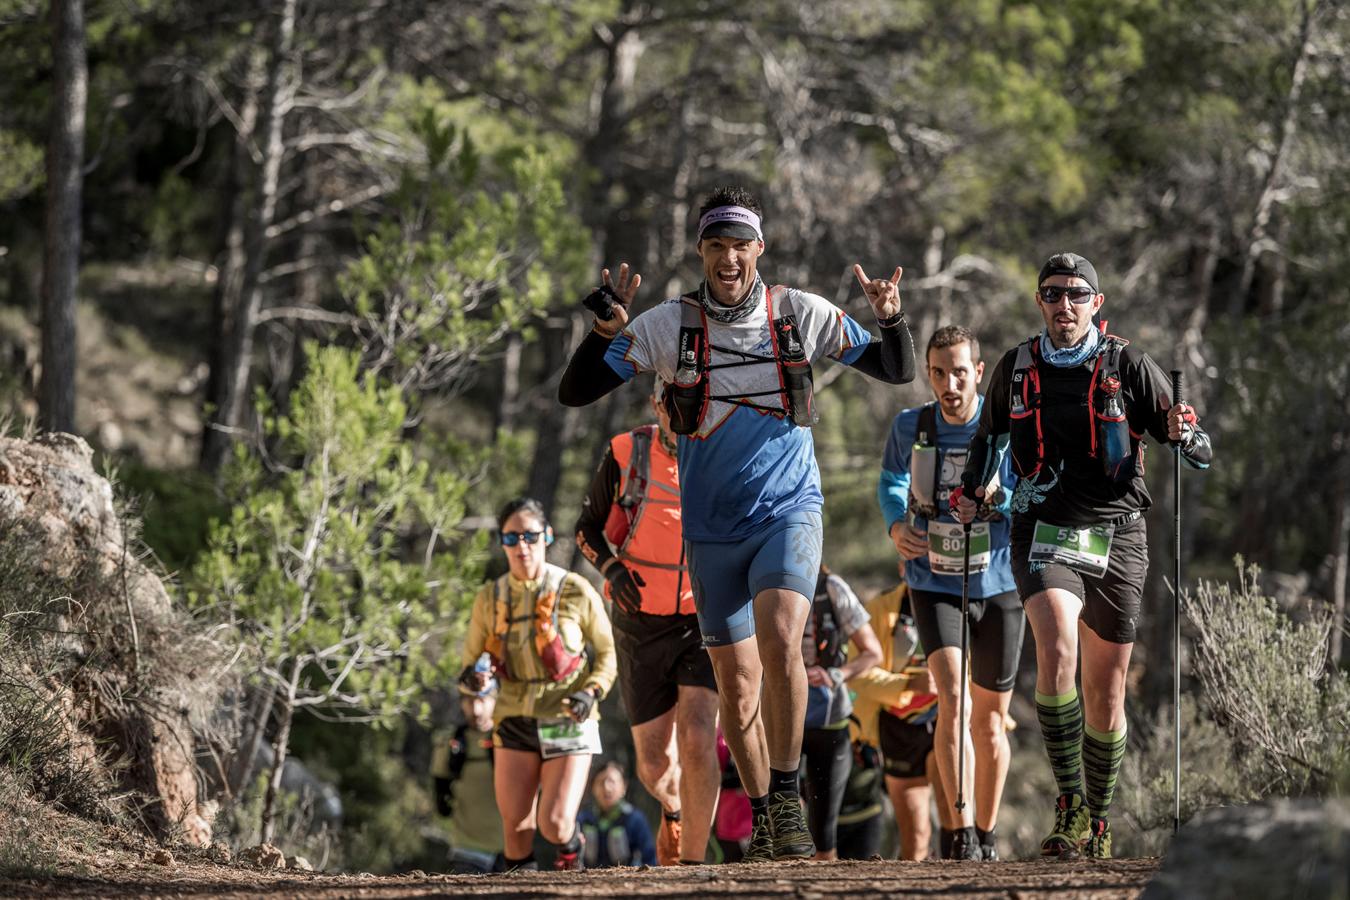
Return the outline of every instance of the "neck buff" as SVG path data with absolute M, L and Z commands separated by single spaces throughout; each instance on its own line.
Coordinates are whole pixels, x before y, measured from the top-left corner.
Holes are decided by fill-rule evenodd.
M 1064 348 L 1055 348 L 1050 339 L 1047 330 L 1042 333 L 1040 340 L 1040 350 L 1042 359 L 1055 367 L 1068 368 L 1080 365 L 1093 356 L 1100 342 L 1100 335 L 1097 327 L 1091 327 L 1085 336 L 1077 344 Z
M 699 291 L 699 299 L 704 310 L 709 317 L 723 324 L 731 324 L 745 319 L 763 303 L 765 288 L 761 279 L 757 273 L 754 282 L 744 298 L 736 306 L 724 306 L 713 298 L 706 280 L 701 283 Z
M 718 223 L 729 223 L 746 227 L 753 231 L 755 239 L 763 241 L 761 218 L 751 210 L 738 206 L 720 206 L 710 210 L 701 217 L 698 224 L 697 234 L 700 241 L 709 226 Z

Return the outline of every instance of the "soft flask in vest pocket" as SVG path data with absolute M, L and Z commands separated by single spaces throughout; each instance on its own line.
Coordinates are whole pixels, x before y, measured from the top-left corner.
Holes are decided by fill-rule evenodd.
M 693 327 L 683 324 L 680 330 L 678 360 L 673 382 L 667 384 L 663 391 L 662 402 L 671 419 L 671 430 L 678 435 L 690 435 L 697 432 L 707 408 L 710 390 L 709 377 L 704 358 L 705 350 L 704 345 L 705 337 L 701 324 Z
M 1102 380 L 1094 413 L 1098 449 L 1106 476 L 1114 482 L 1127 482 L 1139 474 L 1131 436 L 1120 390 L 1120 379 L 1113 374 Z
M 820 420 L 814 404 L 812 369 L 799 335 L 794 317 L 786 316 L 774 324 L 781 332 L 777 337 L 779 364 L 786 396 L 789 415 L 794 424 L 803 427 L 811 427 Z

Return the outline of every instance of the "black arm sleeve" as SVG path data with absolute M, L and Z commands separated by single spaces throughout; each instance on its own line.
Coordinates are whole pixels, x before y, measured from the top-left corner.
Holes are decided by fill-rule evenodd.
M 1007 436 L 1010 429 L 1009 412 L 1009 391 L 1008 384 L 1015 361 L 1015 350 L 1004 356 L 994 368 L 984 395 L 984 401 L 977 429 L 968 448 L 967 462 L 962 478 L 962 484 L 970 487 L 989 484 L 1001 464 L 1003 453 L 1007 452 Z
M 611 447 L 607 448 L 606 453 L 593 478 L 583 503 L 582 510 L 576 525 L 576 537 L 577 547 L 592 565 L 599 569 L 614 555 L 604 535 L 604 528 L 612 505 L 617 496 L 621 473 Z
M 558 395 L 561 404 L 572 407 L 580 407 L 596 401 L 623 384 L 623 379 L 604 362 L 604 357 L 611 341 L 592 330 L 583 340 L 571 358 L 560 380 Z
M 864 347 L 861 354 L 850 366 L 869 376 L 891 384 L 904 384 L 913 381 L 916 373 L 913 341 L 906 323 L 902 320 L 895 325 L 880 328 L 881 340 L 871 342 Z
M 1134 389 L 1140 399 L 1135 408 L 1143 415 L 1137 415 L 1134 408 L 1130 410 L 1131 428 L 1140 433 L 1146 429 L 1160 444 L 1171 446 L 1167 424 L 1168 412 L 1172 405 L 1170 379 L 1150 356 L 1141 353 L 1135 368 L 1136 376 Z M 1212 457 L 1212 448 L 1209 436 L 1198 424 L 1192 425 L 1192 432 L 1180 447 L 1181 457 L 1191 468 L 1204 469 L 1209 467 Z M 1143 419 L 1141 428 L 1135 426 L 1139 418 Z

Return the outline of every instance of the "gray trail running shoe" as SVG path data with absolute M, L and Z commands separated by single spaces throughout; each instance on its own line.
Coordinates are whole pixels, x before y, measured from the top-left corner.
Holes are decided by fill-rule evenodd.
M 1061 794 L 1057 799 L 1054 827 L 1041 844 L 1041 857 L 1046 858 L 1077 858 L 1080 846 L 1088 836 L 1089 815 L 1082 796 L 1076 793 Z
M 752 820 L 752 830 L 748 847 L 741 858 L 744 863 L 762 863 L 774 861 L 774 842 L 773 833 L 768 812 L 754 814 Z
M 1087 840 L 1083 847 L 1082 856 L 1091 859 L 1112 859 L 1111 846 L 1112 841 L 1109 822 L 1102 818 L 1092 817 L 1090 821 L 1089 832 Z
M 769 796 L 769 817 L 773 835 L 773 856 L 775 860 L 813 857 L 817 850 L 806 825 L 800 799 L 797 794 L 776 792 Z

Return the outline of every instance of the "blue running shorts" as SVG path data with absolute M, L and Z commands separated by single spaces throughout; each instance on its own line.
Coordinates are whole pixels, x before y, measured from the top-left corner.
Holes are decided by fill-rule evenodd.
M 821 559 L 823 527 L 820 512 L 798 511 L 768 523 L 762 534 L 734 542 L 687 542 L 686 553 L 702 638 L 707 647 L 732 645 L 754 635 L 753 598 L 763 590 L 778 588 L 792 590 L 802 595 L 808 603 L 815 592 Z

